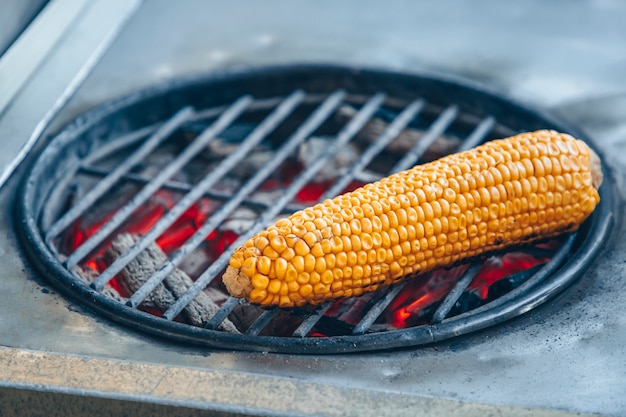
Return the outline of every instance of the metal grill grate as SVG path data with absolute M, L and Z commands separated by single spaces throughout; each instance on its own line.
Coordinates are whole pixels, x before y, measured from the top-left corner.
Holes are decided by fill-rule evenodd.
M 106 106 L 71 126 L 56 137 L 37 162 L 23 188 L 20 207 L 24 220 L 25 249 L 43 270 L 78 299 L 110 317 L 151 333 L 208 346 L 285 352 L 324 353 L 381 349 L 430 343 L 499 323 L 538 305 L 576 278 L 598 248 L 608 227 L 609 215 L 593 214 L 594 227 L 563 238 L 559 248 L 541 254 L 548 262 L 514 276 L 519 286 L 485 305 L 455 315 L 451 313 L 480 269 L 483 261 L 471 264 L 445 298 L 439 302 L 428 323 L 403 329 L 372 327 L 407 284 L 403 283 L 376 293 L 368 309 L 356 323 L 341 323 L 342 332 L 339 336 L 311 337 L 312 330 L 326 319 L 333 302 L 289 312 L 297 324 L 286 336 L 263 335 L 269 323 L 282 311 L 276 308 L 264 311 L 239 335 L 216 330 L 242 301 L 229 297 L 201 328 L 176 321 L 180 314 L 208 285 L 215 285 L 235 248 L 273 222 L 276 217 L 303 207 L 293 200 L 338 153 L 384 113 L 388 121 L 374 139 L 329 185 L 318 201 L 337 195 L 356 179 L 361 178 L 371 164 L 384 159 L 385 172 L 375 172 L 380 177 L 417 165 L 436 140 L 447 134 L 461 139 L 455 150 L 466 150 L 492 137 L 504 137 L 523 130 L 551 128 L 578 133 L 538 113 L 470 87 L 432 78 L 324 67 L 294 67 L 228 75 L 208 80 L 195 80 L 133 96 Z M 225 249 L 163 313 L 156 317 L 139 310 L 146 298 L 240 207 L 253 207 L 259 217 Z M 203 197 L 221 202 L 204 223 L 135 291 L 121 302 L 102 293 L 115 277 Z M 76 267 L 115 236 L 134 214 L 160 190 L 173 190 L 183 195 L 128 249 L 98 274 L 89 286 L 76 272 Z M 259 201 L 254 193 L 296 153 L 300 146 L 335 119 L 327 146 L 314 161 L 299 171 L 273 201 Z M 70 254 L 59 249 L 59 242 L 78 219 L 90 212 L 115 189 L 125 184 L 139 184 L 139 189 Z M 241 120 L 254 120 L 251 127 L 234 142 L 233 149 L 195 183 L 176 179 L 176 175 Z M 263 144 L 272 143 L 273 158 L 244 180 L 237 189 L 226 193 L 217 186 Z M 149 155 L 180 140 L 181 131 L 190 131 L 201 125 L 203 129 L 151 177 L 135 171 Z M 397 160 L 390 160 L 384 150 L 410 126 L 418 127 L 422 135 Z M 77 201 L 71 201 L 72 187 L 84 178 L 99 178 Z M 348 104 L 357 111 L 341 123 L 335 120 L 342 105 Z M 214 103 L 198 103 L 197 95 L 213 93 Z M 137 112 L 155 110 L 155 120 L 139 116 Z M 274 81 L 277 91 L 265 91 L 265 86 Z M 536 252 L 541 249 L 534 247 L 521 250 Z M 222 97 L 227 90 L 233 97 Z

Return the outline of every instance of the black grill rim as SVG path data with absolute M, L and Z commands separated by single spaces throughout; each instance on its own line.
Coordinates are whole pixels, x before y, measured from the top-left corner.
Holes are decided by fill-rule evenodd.
M 25 253 L 38 271 L 53 285 L 77 302 L 108 318 L 137 330 L 181 342 L 213 348 L 289 353 L 316 354 L 347 353 L 407 347 L 433 343 L 486 328 L 522 314 L 556 296 L 585 272 L 608 239 L 616 216 L 615 182 L 611 168 L 603 164 L 605 178 L 600 191 L 601 203 L 583 227 L 587 234 L 575 253 L 554 273 L 528 292 L 509 302 L 468 317 L 446 319 L 442 323 L 399 330 L 351 336 L 288 338 L 282 337 L 237 335 L 173 322 L 132 309 L 96 291 L 74 278 L 61 264 L 45 243 L 38 226 L 35 202 L 39 178 L 47 173 L 45 169 L 65 147 L 78 139 L 92 128 L 114 117 L 120 111 L 165 99 L 174 107 L 181 108 L 190 104 L 203 109 L 217 104 L 181 102 L 181 97 L 196 88 L 212 88 L 217 91 L 210 99 L 226 104 L 247 92 L 248 85 L 252 85 L 256 97 L 263 97 L 263 91 L 259 92 L 258 81 L 264 79 L 266 89 L 276 88 L 274 82 L 288 84 L 291 92 L 302 82 L 308 82 L 306 89 L 319 93 L 315 88 L 330 77 L 349 92 L 354 89 L 367 94 L 382 91 L 395 98 L 413 98 L 420 96 L 433 103 L 459 103 L 461 111 L 471 108 L 473 114 L 494 115 L 499 122 L 512 127 L 523 124 L 522 130 L 548 128 L 566 132 L 586 141 L 596 152 L 600 153 L 590 138 L 577 128 L 542 111 L 513 101 L 473 83 L 439 75 L 411 73 L 330 65 L 302 65 L 298 64 L 233 70 L 178 79 L 132 93 L 122 98 L 100 105 L 78 117 L 59 132 L 34 160 L 18 191 L 16 202 L 16 232 Z

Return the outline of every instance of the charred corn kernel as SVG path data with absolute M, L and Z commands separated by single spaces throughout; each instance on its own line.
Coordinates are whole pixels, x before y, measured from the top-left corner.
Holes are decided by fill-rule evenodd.
M 333 298 L 358 295 L 455 262 L 499 250 L 509 245 L 517 245 L 575 230 L 592 212 L 599 201 L 598 189 L 602 177 L 599 158 L 584 143 L 569 136 L 552 131 L 538 131 L 491 142 L 469 151 L 451 155 L 391 176 L 294 214 L 255 236 L 235 251 L 223 279 L 228 290 L 233 296 L 247 298 L 254 303 L 286 307 L 320 303 Z

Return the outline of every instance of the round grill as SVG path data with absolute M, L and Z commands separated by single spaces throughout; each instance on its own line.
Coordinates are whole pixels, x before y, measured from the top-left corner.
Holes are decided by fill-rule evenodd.
M 131 95 L 87 112 L 61 131 L 42 152 L 25 179 L 18 199 L 19 233 L 24 249 L 43 276 L 77 301 L 107 317 L 137 329 L 174 340 L 218 348 L 297 353 L 331 353 L 375 350 L 428 344 L 498 324 L 544 303 L 580 276 L 600 248 L 611 224 L 611 179 L 609 174 L 600 190 L 602 202 L 578 233 L 426 275 L 367 295 L 305 308 L 264 310 L 228 296 L 220 279 L 232 250 L 281 216 L 394 172 L 494 139 L 536 129 L 555 129 L 591 142 L 581 132 L 544 114 L 472 86 L 442 78 L 328 66 L 291 66 L 239 71 L 177 81 Z

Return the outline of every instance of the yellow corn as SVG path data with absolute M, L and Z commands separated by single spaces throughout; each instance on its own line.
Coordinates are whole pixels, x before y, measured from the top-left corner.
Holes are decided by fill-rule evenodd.
M 598 157 L 582 142 L 568 135 L 544 130 L 489 142 L 470 151 L 454 154 L 391 176 L 295 213 L 256 235 L 235 251 L 222 279 L 232 296 L 245 298 L 256 304 L 286 307 L 314 304 L 341 297 L 356 296 L 428 271 L 514 245 L 519 245 L 575 230 L 592 212 L 599 201 L 598 189 L 602 176 Z

